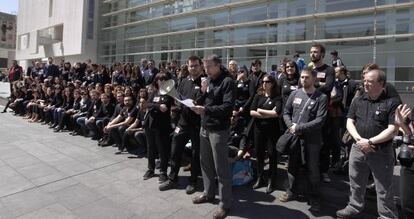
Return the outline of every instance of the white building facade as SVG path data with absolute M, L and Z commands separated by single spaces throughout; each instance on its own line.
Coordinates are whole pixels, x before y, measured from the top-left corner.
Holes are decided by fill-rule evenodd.
M 97 34 L 98 0 L 20 0 L 19 5 L 17 23 L 17 37 L 16 58 L 24 68 L 33 60 L 40 60 L 49 57 L 54 57 L 56 63 L 63 59 L 70 62 L 82 62 L 88 59 L 96 62 L 97 40 Z
M 2 69 L 6 68 L 10 65 L 12 60 L 15 59 L 16 37 L 16 15 L 9 14 L 0 12 L 0 69 Z

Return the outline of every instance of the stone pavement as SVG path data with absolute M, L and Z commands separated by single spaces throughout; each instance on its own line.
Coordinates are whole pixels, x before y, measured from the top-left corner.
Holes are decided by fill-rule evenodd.
M 99 148 L 93 140 L 78 136 L 71 136 L 66 133 L 55 133 L 43 125 L 29 123 L 21 117 L 15 116 L 10 113 L 0 114 L 0 218 L 98 218 L 112 218 L 116 219 L 131 218 L 211 218 L 213 210 L 218 206 L 213 204 L 193 205 L 191 201 L 192 197 L 199 195 L 201 191 L 192 195 L 186 195 L 184 191 L 188 173 L 180 172 L 180 189 L 162 192 L 158 191 L 157 177 L 143 182 L 142 177 L 146 169 L 146 159 L 130 159 L 127 154 L 114 155 L 116 148 L 111 147 Z M 308 218 L 332 218 L 336 210 L 344 206 L 346 202 L 348 188 L 343 176 L 339 177 L 335 176 L 334 181 L 330 184 L 323 187 L 323 195 L 322 212 L 318 215 L 312 215 L 308 210 L 309 206 L 303 201 L 293 201 L 286 204 L 278 201 L 275 197 L 280 195 L 282 191 L 276 191 L 271 196 L 264 193 L 265 188 L 255 191 L 246 186 L 234 188 L 234 205 L 229 218 L 291 218 L 295 219 Z M 365 218 L 375 218 L 375 203 L 371 201 L 372 209 L 368 208 Z M 282 169 L 280 178 L 286 178 L 285 173 Z

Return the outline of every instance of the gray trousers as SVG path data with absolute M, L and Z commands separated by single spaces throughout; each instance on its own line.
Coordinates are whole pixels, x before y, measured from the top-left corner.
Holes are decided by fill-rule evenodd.
M 230 135 L 230 130 L 216 131 L 209 131 L 201 127 L 200 134 L 200 163 L 204 186 L 204 195 L 211 198 L 215 197 L 215 176 L 217 176 L 219 188 L 218 189 L 220 202 L 219 206 L 222 208 L 230 208 L 232 200 L 232 191 L 230 167 L 228 160 L 228 149 L 227 142 Z
M 354 144 L 351 149 L 349 161 L 350 197 L 350 199 L 347 207 L 351 212 L 360 213 L 364 208 L 364 199 L 369 173 L 372 172 L 376 188 L 378 213 L 380 217 L 385 219 L 392 218 L 392 219 L 397 218 L 396 208 L 393 199 L 394 194 L 393 189 L 394 154 L 391 145 L 387 147 L 379 149 L 377 151 L 365 154 Z

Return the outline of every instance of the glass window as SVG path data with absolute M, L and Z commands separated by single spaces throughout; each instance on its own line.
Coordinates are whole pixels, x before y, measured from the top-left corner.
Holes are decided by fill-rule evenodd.
M 230 13 L 230 22 L 233 23 L 239 23 L 251 21 L 265 20 L 267 17 L 267 4 L 260 4 L 258 5 L 251 5 L 244 7 L 240 8 L 232 9 Z
M 151 16 L 152 18 L 156 17 L 160 17 L 172 14 L 173 12 L 173 6 L 169 4 L 166 4 L 164 5 L 152 7 L 150 9 Z
M 133 7 L 135 6 L 147 4 L 149 1 L 147 0 L 127 0 L 127 6 L 129 7 Z
M 216 6 L 215 7 L 225 4 L 226 4 L 230 2 L 236 2 L 236 0 L 194 0 L 194 9 L 196 9 L 210 7 Z
M 145 10 L 134 11 L 129 13 L 129 22 L 139 21 L 148 19 L 149 17 L 149 10 L 145 9 Z
M 142 25 L 132 26 L 126 27 L 125 32 L 125 38 L 130 38 L 134 37 L 145 36 L 146 34 L 147 25 L 145 24 L 140 24 Z
M 126 53 L 134 53 L 141 52 L 145 51 L 145 39 L 140 40 L 126 41 Z
M 194 7 L 193 0 L 181 0 L 179 1 L 175 1 L 172 6 L 172 13 L 176 14 L 181 13 L 187 12 L 193 10 Z
M 367 0 L 363 1 L 359 0 L 328 0 L 324 1 L 317 1 L 317 12 L 330 12 L 347 10 L 365 8 L 369 7 L 373 7 L 376 5 L 375 4 L 374 0 Z
M 175 19 L 171 20 L 171 31 L 174 32 L 174 31 L 187 30 L 194 29 L 196 26 L 196 18 L 193 16 L 188 16 L 190 17 L 185 17 L 177 19 Z
M 201 14 L 197 16 L 197 26 L 198 28 L 209 27 L 218 26 L 228 24 L 228 12 L 227 10 L 225 11 L 217 12 L 209 14 Z
M 293 41 L 306 40 L 307 38 L 307 34 L 305 26 L 305 21 L 300 21 L 296 22 L 280 23 L 277 25 L 270 25 L 269 35 L 269 40 L 272 42 L 282 42 Z
M 197 35 L 197 42 L 196 44 L 197 48 L 209 47 L 220 46 L 225 46 L 227 41 L 227 31 L 221 30 L 215 30 L 217 31 L 212 31 L 198 32 Z
M 195 34 L 193 33 L 189 33 L 185 34 L 182 34 L 170 36 L 170 48 L 174 50 L 183 49 L 194 48 L 195 42 Z
M 148 34 L 150 35 L 155 34 L 164 33 L 168 32 L 168 21 L 164 20 L 160 20 L 162 21 L 156 21 L 148 23 Z
M 293 16 L 298 16 L 315 13 L 314 12 L 314 1 L 306 0 L 283 0 L 279 1 L 271 1 L 269 5 L 269 18 L 281 18 Z
M 407 9 L 401 9 L 399 10 L 387 12 L 382 12 L 377 14 L 377 35 L 400 34 L 404 34 L 412 32 L 414 32 L 413 28 L 412 27 L 410 31 L 410 25 L 412 25 L 412 21 L 409 21 L 412 19 L 410 15 L 410 11 Z
M 321 22 L 325 24 L 317 25 L 316 31 L 318 35 L 318 38 L 325 38 L 329 39 L 334 38 L 346 38 L 351 37 L 372 36 L 373 34 L 374 16 L 370 14 L 368 15 L 355 15 L 348 17 L 339 17 L 331 18 L 321 21 Z
M 230 31 L 230 45 L 248 44 L 261 43 L 265 43 L 267 42 L 266 38 L 267 34 L 267 27 L 265 26 L 254 26 L 250 27 L 236 28 Z

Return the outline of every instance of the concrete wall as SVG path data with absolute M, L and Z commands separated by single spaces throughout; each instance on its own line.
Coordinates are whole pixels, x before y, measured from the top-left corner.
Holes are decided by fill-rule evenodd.
M 98 0 L 91 0 L 95 2 L 94 23 L 94 35 L 92 40 L 86 39 L 88 6 L 88 0 L 20 0 L 17 21 L 17 40 L 16 59 L 20 61 L 23 66 L 31 59 L 41 59 L 49 56 L 58 57 L 70 57 L 79 61 L 84 61 L 87 57 L 96 60 L 97 46 Z M 41 31 L 53 27 L 57 28 L 50 34 L 50 39 L 40 38 Z M 27 39 L 26 49 L 22 47 L 25 43 L 22 42 L 22 35 L 26 35 Z M 79 55 L 79 59 L 75 58 Z

